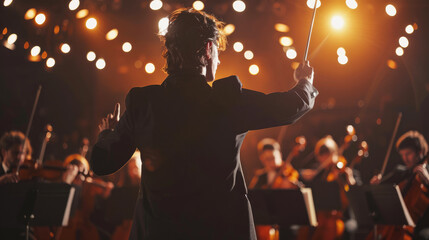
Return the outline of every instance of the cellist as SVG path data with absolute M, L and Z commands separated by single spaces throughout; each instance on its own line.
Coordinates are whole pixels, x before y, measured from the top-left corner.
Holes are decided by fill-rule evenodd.
M 428 152 L 428 145 L 422 134 L 416 131 L 408 131 L 399 138 L 396 143 L 396 148 L 404 165 L 398 165 L 393 171 L 381 178 L 377 175 L 372 178 L 370 182 L 372 184 L 398 184 L 401 189 L 406 204 L 409 209 L 411 216 L 416 223 L 416 227 L 413 234 L 413 229 L 407 229 L 400 227 L 392 227 L 392 231 L 395 230 L 395 239 L 427 239 L 429 236 L 422 237 L 422 234 L 425 234 L 421 229 L 429 227 L 429 215 L 428 211 L 429 199 L 429 193 L 428 189 L 429 185 L 429 169 L 425 160 Z M 378 231 L 383 235 L 383 231 Z M 384 234 L 389 234 L 385 230 Z M 386 237 L 390 236 L 382 236 Z

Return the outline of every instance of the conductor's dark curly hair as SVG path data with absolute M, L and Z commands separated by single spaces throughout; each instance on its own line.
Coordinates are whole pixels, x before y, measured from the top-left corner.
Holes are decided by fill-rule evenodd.
M 202 67 L 207 65 L 207 60 L 205 55 L 207 42 L 213 42 L 221 52 L 226 48 L 226 36 L 223 32 L 224 23 L 218 20 L 213 16 L 202 11 L 200 11 L 190 8 L 182 8 L 171 13 L 169 17 L 169 25 L 166 33 L 164 36 L 160 35 L 161 40 L 164 44 L 163 58 L 166 58 L 166 64 L 164 70 L 169 74 L 180 71 L 188 70 L 191 71 L 200 70 Z

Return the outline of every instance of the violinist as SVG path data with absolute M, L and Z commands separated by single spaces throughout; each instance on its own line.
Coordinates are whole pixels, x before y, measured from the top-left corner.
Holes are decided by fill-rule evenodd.
M 15 183 L 19 181 L 19 176 L 15 173 L 13 173 L 13 169 L 24 164 L 24 160 L 30 160 L 32 153 L 32 148 L 29 140 L 25 138 L 25 136 L 22 132 L 18 131 L 8 131 L 1 137 L 0 142 L 1 155 L 2 157 L 0 172 L 0 184 L 11 183 Z M 26 142 L 26 153 L 23 152 L 24 148 L 24 142 Z M 25 154 L 25 156 L 21 155 Z
M 404 165 L 398 165 L 393 171 L 381 178 L 377 175 L 370 180 L 370 184 L 398 184 L 404 196 L 405 203 L 416 225 L 415 229 L 407 229 L 400 227 L 391 227 L 389 232 L 380 230 L 380 234 L 386 237 L 390 232 L 394 232 L 394 239 L 425 239 L 429 238 L 428 230 L 429 226 L 429 193 L 428 189 L 429 185 L 429 171 L 426 160 L 428 152 L 428 145 L 422 134 L 416 131 L 408 131 L 399 138 L 396 143 L 396 148 Z

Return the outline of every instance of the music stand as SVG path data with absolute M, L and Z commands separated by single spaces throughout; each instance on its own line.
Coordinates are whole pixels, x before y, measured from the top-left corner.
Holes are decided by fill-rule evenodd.
M 279 225 L 283 226 L 302 225 L 317 226 L 317 223 L 312 196 L 311 189 L 306 188 L 302 189 L 276 189 L 264 190 L 266 189 L 249 190 L 249 200 L 251 203 L 255 224 L 264 225 Z
M 74 194 L 74 188 L 70 185 L 63 183 L 47 183 L 41 182 L 29 181 L 25 182 L 7 184 L 0 186 L 0 209 L 1 214 L 0 219 L 0 226 L 8 228 L 26 228 L 26 239 L 28 239 L 29 229 L 30 226 L 67 226 L 71 211 L 71 207 Z

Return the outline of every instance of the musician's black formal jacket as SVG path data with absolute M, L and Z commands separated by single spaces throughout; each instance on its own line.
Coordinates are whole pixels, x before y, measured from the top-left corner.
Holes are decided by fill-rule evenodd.
M 169 75 L 162 84 L 132 89 L 126 97 L 126 110 L 115 129 L 102 131 L 92 153 L 93 170 L 96 174 L 103 175 L 115 172 L 128 161 L 137 147 L 141 152 L 142 166 L 141 195 L 138 200 L 130 239 L 235 239 L 256 239 L 252 215 L 240 161 L 240 148 L 247 131 L 289 124 L 297 120 L 313 107 L 317 91 L 308 80 L 301 80 L 291 91 L 268 94 L 243 89 L 238 77 L 233 76 L 215 81 L 211 87 L 200 74 L 182 73 Z

